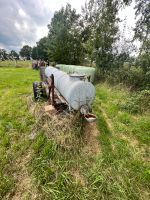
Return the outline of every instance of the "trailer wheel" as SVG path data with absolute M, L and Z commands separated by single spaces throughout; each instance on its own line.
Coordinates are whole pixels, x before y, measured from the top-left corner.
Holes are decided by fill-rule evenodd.
M 42 95 L 42 86 L 40 82 L 34 82 L 33 84 L 33 88 L 34 98 L 36 101 L 40 99 L 41 99 Z

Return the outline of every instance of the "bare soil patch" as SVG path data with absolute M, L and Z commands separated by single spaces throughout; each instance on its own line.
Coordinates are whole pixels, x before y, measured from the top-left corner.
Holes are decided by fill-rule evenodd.
M 94 156 L 100 153 L 101 152 L 100 143 L 98 139 L 98 137 L 100 134 L 100 132 L 98 131 L 96 122 L 92 122 L 92 123 L 85 122 L 84 131 L 84 144 L 83 151 L 88 154 L 90 155 L 94 155 Z

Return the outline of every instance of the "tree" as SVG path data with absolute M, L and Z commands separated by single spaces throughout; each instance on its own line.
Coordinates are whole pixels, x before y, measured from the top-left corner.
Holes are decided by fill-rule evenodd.
M 13 59 L 17 59 L 18 60 L 19 59 L 19 55 L 16 51 L 12 50 L 11 51 L 9 54 L 9 58 Z
M 41 59 L 48 60 L 48 38 L 46 37 L 41 38 L 37 43 L 36 42 L 37 46 L 33 47 L 31 57 L 34 59 Z
M 8 55 L 5 49 L 0 49 L 0 58 L 1 60 L 5 60 L 8 59 Z
M 136 12 L 135 11 L 136 16 L 138 19 L 136 23 L 136 26 L 134 30 L 135 32 L 134 38 L 135 40 L 139 40 L 141 43 L 141 45 L 139 55 L 137 58 L 136 63 L 137 66 L 141 66 L 145 73 L 145 74 L 149 73 L 150 75 L 150 1 L 148 0 L 136 0 L 136 4 L 135 8 Z
M 103 72 L 109 70 L 113 65 L 114 56 L 113 53 L 113 45 L 115 42 L 117 38 L 118 26 L 119 19 L 117 16 L 120 4 L 117 0 L 90 0 L 83 10 L 84 18 L 84 22 L 85 26 L 83 34 L 85 39 L 85 43 L 88 44 L 87 47 L 87 51 L 89 55 L 91 60 L 93 59 L 96 61 L 96 65 L 98 70 L 101 69 Z M 92 46 L 92 47 L 89 52 L 89 48 L 88 46 Z
M 48 51 L 47 53 L 48 49 L 48 38 L 46 37 L 44 37 L 40 39 L 38 43 L 37 41 L 37 53 L 39 58 L 46 60 L 48 59 Z
M 136 23 L 136 26 L 134 30 L 135 32 L 134 40 L 138 39 L 141 42 L 140 53 L 141 54 L 146 45 L 147 41 L 149 41 L 150 39 L 150 1 L 148 0 L 136 0 L 136 4 L 135 8 L 136 12 L 135 11 L 136 16 L 138 19 Z
M 149 70 L 149 75 L 150 73 L 150 40 L 146 40 L 142 46 L 142 51 L 137 58 L 136 63 L 137 66 L 141 66 L 145 73 L 147 73 Z
M 136 0 L 136 7 L 135 5 L 136 13 L 135 12 L 137 18 L 138 16 L 139 18 L 136 23 L 135 34 L 135 39 L 138 39 L 143 42 L 147 40 L 148 39 L 150 39 L 150 1 L 148 0 Z
M 33 60 L 34 58 L 34 60 L 39 58 L 38 54 L 38 50 L 37 46 L 34 46 L 32 49 L 32 51 L 31 56 Z
M 51 60 L 59 63 L 70 64 L 79 64 L 82 62 L 83 56 L 83 50 L 82 41 L 80 33 L 80 30 L 78 26 L 79 18 L 80 16 L 77 14 L 75 9 L 71 9 L 71 5 L 67 4 L 65 8 L 61 8 L 58 12 L 55 12 L 54 16 L 52 19 L 51 24 L 48 25 L 49 30 L 48 39 L 48 54 Z
M 26 60 L 30 60 L 31 55 L 32 51 L 32 47 L 31 47 L 27 45 L 25 45 L 25 47 L 24 45 L 20 51 L 20 54 L 22 57 L 28 59 Z

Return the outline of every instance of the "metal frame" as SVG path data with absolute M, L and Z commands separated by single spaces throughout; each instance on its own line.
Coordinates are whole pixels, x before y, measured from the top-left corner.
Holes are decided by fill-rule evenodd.
M 59 108 L 60 105 L 60 107 L 65 105 L 65 107 L 69 105 L 68 104 L 65 99 L 61 95 L 55 87 L 54 84 L 54 75 L 52 74 L 48 79 L 47 77 L 45 84 L 44 84 L 46 88 L 47 86 L 49 91 L 47 97 L 48 95 L 48 100 L 50 105 L 54 106 L 55 108 Z M 60 103 L 57 102 L 60 101 Z

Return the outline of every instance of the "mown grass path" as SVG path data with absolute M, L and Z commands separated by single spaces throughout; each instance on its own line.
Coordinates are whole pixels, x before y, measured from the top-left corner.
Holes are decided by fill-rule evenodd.
M 114 199 L 119 200 L 143 200 L 150 199 L 149 193 L 150 189 L 149 147 L 150 121 L 149 114 L 137 115 L 133 115 L 120 109 L 120 103 L 125 100 L 130 93 L 124 89 L 111 87 L 106 84 L 100 84 L 96 86 L 97 94 L 93 110 L 97 115 L 98 119 L 96 124 L 88 124 L 77 118 L 72 116 L 47 116 L 42 110 L 44 103 L 35 103 L 32 99 L 32 82 L 39 79 L 38 71 L 34 71 L 29 68 L 6 68 L 0 68 L 0 199 L 32 199 L 77 200 L 101 200 L 99 199 L 110 200 Z

